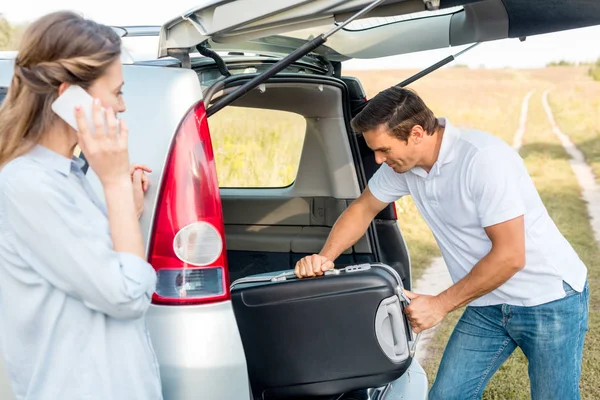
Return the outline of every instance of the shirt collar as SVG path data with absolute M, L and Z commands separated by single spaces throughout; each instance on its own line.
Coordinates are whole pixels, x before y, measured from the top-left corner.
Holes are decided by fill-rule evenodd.
M 428 175 L 439 175 L 442 167 L 444 165 L 451 162 L 455 156 L 455 144 L 457 139 L 460 134 L 459 130 L 449 122 L 447 118 L 438 118 L 440 126 L 444 127 L 444 132 L 437 160 L 433 166 L 429 174 L 422 168 L 418 167 L 411 169 L 411 172 L 419 176 L 424 177 Z
M 41 164 L 47 167 L 55 170 L 66 176 L 68 176 L 73 167 L 81 168 L 81 163 L 85 163 L 81 159 L 74 157 L 70 159 L 63 156 L 41 145 L 35 145 L 31 151 L 26 155 Z
M 442 165 L 446 164 L 450 162 L 454 159 L 455 153 L 455 143 L 457 139 L 460 134 L 457 128 L 453 125 L 445 118 L 439 118 L 440 125 L 444 127 L 444 132 L 441 145 L 440 150 L 436 164 Z

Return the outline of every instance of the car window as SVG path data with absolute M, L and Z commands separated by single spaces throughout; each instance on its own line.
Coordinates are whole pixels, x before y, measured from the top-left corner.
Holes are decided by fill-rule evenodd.
M 306 130 L 306 120 L 302 115 L 283 111 L 236 107 L 229 106 L 209 118 L 209 124 L 216 162 L 219 184 L 223 188 L 275 188 L 286 187 L 292 184 L 296 178 Z
M 6 87 L 0 87 L 0 103 L 1 105 L 7 93 L 8 88 Z

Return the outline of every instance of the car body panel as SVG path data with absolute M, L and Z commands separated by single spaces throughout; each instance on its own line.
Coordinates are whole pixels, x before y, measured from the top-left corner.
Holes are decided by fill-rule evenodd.
M 397 380 L 391 383 L 385 392 L 381 399 L 382 400 L 425 400 L 428 396 L 429 385 L 426 373 L 418 362 L 414 358 L 406 373 Z
M 244 351 L 232 307 L 230 301 L 216 304 L 182 307 L 152 305 L 147 314 L 147 322 L 155 352 L 159 361 L 165 399 L 189 400 L 201 398 L 220 400 L 248 399 L 250 391 Z

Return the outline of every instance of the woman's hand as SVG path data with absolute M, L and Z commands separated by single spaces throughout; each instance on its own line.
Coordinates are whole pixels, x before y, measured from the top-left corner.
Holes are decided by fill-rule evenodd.
M 113 110 L 109 108 L 104 112 L 106 120 L 106 128 L 99 101 L 95 100 L 93 107 L 94 135 L 87 125 L 81 106 L 76 108 L 76 118 L 78 127 L 77 134 L 79 145 L 86 157 L 90 166 L 97 175 L 103 185 L 107 208 L 109 225 L 114 251 L 134 254 L 145 260 L 145 251 L 139 221 L 137 217 L 138 210 L 134 200 L 136 187 L 143 198 L 143 189 L 142 170 L 136 169 L 133 175 L 133 183 L 130 169 L 128 151 L 128 127 L 123 121 L 118 121 Z
M 130 169 L 130 174 L 133 185 L 133 189 L 134 199 L 138 219 L 140 218 L 143 212 L 144 206 L 144 195 L 147 191 L 150 183 L 148 178 L 146 174 L 152 172 L 150 168 L 142 164 L 133 164 Z
M 148 190 L 150 182 L 146 174 L 147 173 L 151 173 L 152 169 L 147 166 L 143 164 L 133 164 L 130 169 L 130 175 L 133 183 L 134 179 L 134 174 L 136 170 L 141 170 L 141 177 L 142 189 L 144 193 Z
M 77 134 L 80 148 L 85 155 L 90 166 L 97 175 L 104 187 L 111 186 L 119 186 L 131 181 L 129 177 L 128 128 L 124 121 L 117 120 L 113 110 L 109 108 L 102 112 L 101 106 L 97 98 L 93 105 L 94 135 L 89 128 L 84 113 L 80 106 L 76 108 L 76 119 L 78 127 Z M 106 118 L 106 129 L 104 122 L 103 113 Z

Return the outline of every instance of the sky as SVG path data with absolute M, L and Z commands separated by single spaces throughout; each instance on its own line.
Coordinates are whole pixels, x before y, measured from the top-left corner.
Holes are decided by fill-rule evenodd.
M 483 43 L 459 58 L 454 62 L 474 68 L 484 67 L 489 68 L 540 68 L 552 61 L 567 60 L 574 62 L 590 62 L 600 58 L 600 26 L 529 37 L 523 43 L 515 38 Z M 158 2 L 152 6 L 140 7 L 141 2 L 129 0 L 112 0 L 94 1 L 72 0 L 19 0 L 15 1 L 3 1 L 0 11 L 11 23 L 16 24 L 33 20 L 47 13 L 58 10 L 67 9 L 80 12 L 85 16 L 105 24 L 114 25 L 159 25 L 203 2 L 203 0 L 170 0 L 164 3 Z M 455 54 L 467 46 L 456 47 L 377 59 L 365 60 L 352 60 L 345 63 L 344 69 L 423 68 L 451 54 Z M 155 42 L 146 40 L 146 46 L 155 55 Z

